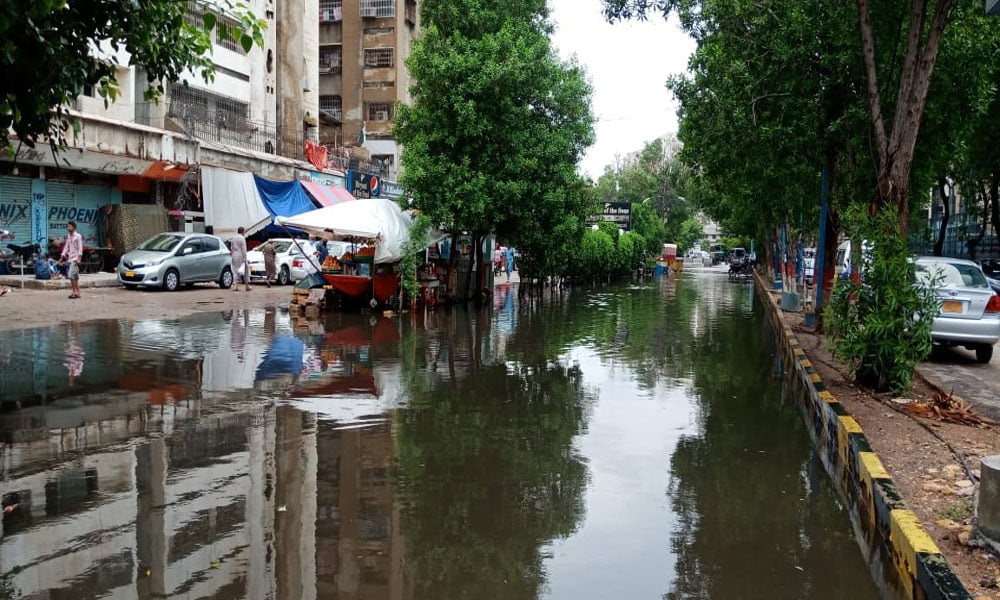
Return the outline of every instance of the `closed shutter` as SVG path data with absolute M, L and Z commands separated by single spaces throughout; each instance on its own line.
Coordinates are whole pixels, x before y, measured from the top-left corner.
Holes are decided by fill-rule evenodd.
M 71 211 L 75 213 L 76 199 L 76 186 L 73 184 L 49 181 L 46 192 L 49 215 L 48 226 L 48 238 L 66 239 L 66 223 L 73 218 L 69 216 Z
M 78 229 L 87 245 L 95 246 L 99 245 L 97 230 L 98 214 L 101 207 L 112 203 L 111 187 L 105 186 L 79 185 L 76 191 L 76 207 L 75 216 L 70 217 L 77 221 Z
M 31 236 L 31 220 L 30 216 L 31 196 L 31 180 L 26 178 L 10 177 L 0 177 L 0 229 L 10 230 L 15 236 L 13 240 L 4 242 L 3 247 L 8 243 L 26 244 L 30 242 Z

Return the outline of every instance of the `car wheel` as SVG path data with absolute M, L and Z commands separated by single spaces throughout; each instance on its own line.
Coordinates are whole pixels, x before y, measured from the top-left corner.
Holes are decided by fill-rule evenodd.
M 163 288 L 167 291 L 174 292 L 180 287 L 180 280 L 178 271 L 174 269 L 168 269 L 164 275 Z
M 982 363 L 989 363 L 992 357 L 993 353 L 993 346 L 984 344 L 976 347 L 975 350 L 976 358 L 977 362 Z
M 233 274 L 231 268 L 227 266 L 223 271 L 218 282 L 220 288 L 225 289 L 229 289 L 233 284 L 234 279 Z
M 291 278 L 289 269 L 287 265 L 283 265 L 280 270 L 277 279 L 278 284 L 283 286 L 289 284 Z

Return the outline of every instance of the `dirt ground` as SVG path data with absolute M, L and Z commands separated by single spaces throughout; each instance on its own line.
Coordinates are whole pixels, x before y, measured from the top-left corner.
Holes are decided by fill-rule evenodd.
M 83 288 L 80 299 L 68 299 L 68 290 L 48 290 L 14 289 L 0 299 L 0 331 L 45 326 L 67 322 L 100 319 L 116 319 L 125 318 L 135 320 L 179 317 L 224 307 L 238 308 L 276 305 L 289 302 L 292 296 L 292 286 L 268 288 L 259 284 L 254 286 L 250 292 L 243 291 L 223 290 L 213 284 L 201 284 L 172 293 L 155 290 L 128 290 L 119 287 Z
M 898 406 L 900 401 L 929 398 L 937 391 L 925 381 L 918 378 L 906 399 L 873 394 L 854 385 L 845 366 L 833 358 L 825 338 L 802 326 L 800 314 L 784 313 L 784 317 L 826 385 L 860 423 L 872 447 L 880 457 L 903 495 L 907 506 L 915 512 L 972 596 L 977 599 L 1000 599 L 1000 559 L 971 536 L 973 507 L 979 492 L 980 457 L 1000 453 L 1000 429 L 996 425 L 972 426 L 943 423 L 911 415 Z

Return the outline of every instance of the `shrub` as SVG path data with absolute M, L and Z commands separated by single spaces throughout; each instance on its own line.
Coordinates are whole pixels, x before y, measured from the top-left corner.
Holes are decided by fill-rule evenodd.
M 932 288 L 916 285 L 913 267 L 905 238 L 900 231 L 897 213 L 893 210 L 885 210 L 874 216 L 867 215 L 863 209 L 848 212 L 845 221 L 852 240 L 864 240 L 860 281 L 844 280 L 837 282 L 824 316 L 834 353 L 851 367 L 859 383 L 879 391 L 905 392 L 909 387 L 916 364 L 928 356 L 932 347 L 931 328 L 939 303 Z

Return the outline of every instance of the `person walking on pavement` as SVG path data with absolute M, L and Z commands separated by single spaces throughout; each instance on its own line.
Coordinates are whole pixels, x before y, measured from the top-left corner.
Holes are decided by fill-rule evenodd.
M 270 240 L 265 242 L 261 248 L 264 260 L 265 272 L 265 276 L 267 287 L 271 287 L 271 281 L 276 278 L 277 273 L 276 264 L 276 251 L 273 243 Z
M 511 273 L 514 269 L 514 257 L 515 259 L 514 250 L 512 247 L 507 247 L 505 251 L 505 267 L 507 279 L 509 282 Z
M 83 249 L 83 239 L 81 234 L 77 231 L 76 222 L 71 220 L 67 224 L 68 236 L 60 257 L 60 263 L 64 262 L 68 263 L 67 276 L 71 283 L 72 288 L 72 292 L 69 296 L 70 299 L 76 299 L 80 298 L 80 290 L 79 283 L 80 273 L 79 268 L 82 257 Z
M 243 281 L 246 291 L 251 291 L 250 283 L 250 279 L 248 271 L 249 267 L 247 259 L 247 249 L 246 240 L 244 236 L 245 229 L 242 227 L 238 227 L 237 235 L 230 239 L 231 263 L 234 278 L 239 277 Z M 234 291 L 239 291 L 239 279 L 234 281 Z

